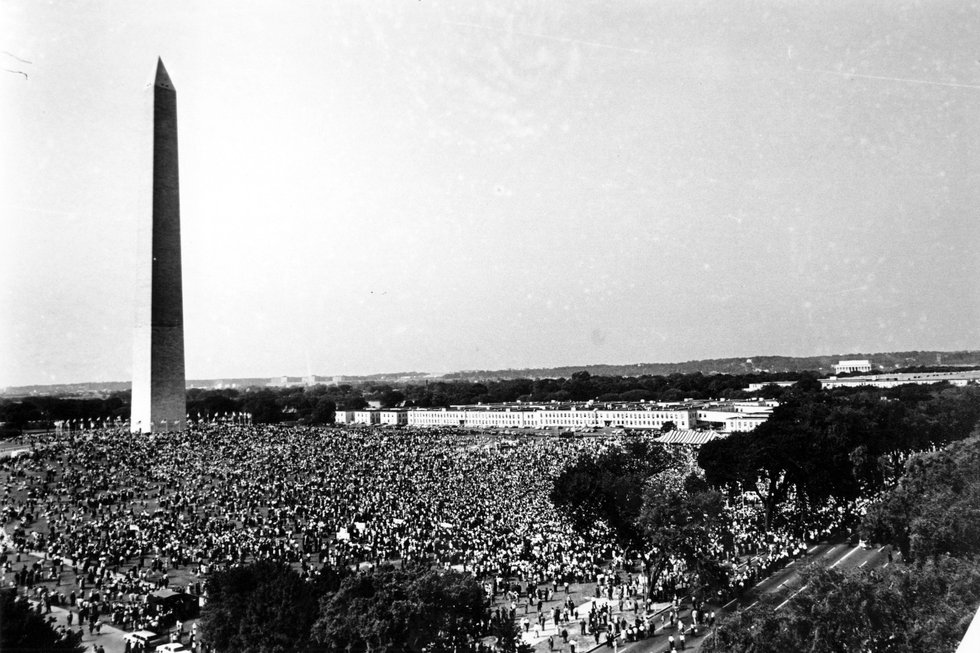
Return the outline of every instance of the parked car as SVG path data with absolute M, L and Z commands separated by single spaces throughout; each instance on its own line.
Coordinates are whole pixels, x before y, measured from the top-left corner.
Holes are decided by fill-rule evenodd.
M 155 653 L 190 653 L 181 643 L 174 642 L 160 645 L 155 648 Z

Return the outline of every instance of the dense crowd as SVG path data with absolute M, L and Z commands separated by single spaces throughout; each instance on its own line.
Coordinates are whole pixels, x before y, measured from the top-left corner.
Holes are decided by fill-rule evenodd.
M 443 430 L 385 432 L 380 430 L 222 426 L 137 437 L 121 430 L 98 430 L 40 440 L 30 455 L 0 460 L 0 478 L 4 483 L 3 521 L 11 535 L 6 566 L 14 569 L 13 549 L 43 551 L 49 559 L 44 578 L 22 570 L 17 583 L 30 587 L 64 573 L 66 559 L 87 603 L 95 603 L 118 624 L 135 627 L 158 625 L 159 617 L 145 597 L 168 583 L 173 571 L 188 567 L 200 577 L 212 569 L 255 559 L 286 560 L 311 573 L 322 563 L 353 566 L 395 559 L 420 560 L 465 569 L 496 583 L 513 576 L 532 582 L 582 580 L 597 573 L 605 559 L 621 553 L 599 528 L 584 537 L 573 532 L 547 500 L 552 478 L 568 460 L 585 450 L 606 446 L 604 442 L 532 438 L 518 446 L 482 435 Z M 54 603 L 71 603 L 72 596 L 60 598 L 55 584 Z
M 169 587 L 196 596 L 202 593 L 202 580 L 210 570 L 259 559 L 286 560 L 308 575 L 324 564 L 358 566 L 390 560 L 423 561 L 473 572 L 495 597 L 510 593 L 540 613 L 544 587 L 557 592 L 568 583 L 598 582 L 597 595 L 619 602 L 654 597 L 669 600 L 692 581 L 683 563 L 674 559 L 652 589 L 641 572 L 621 579 L 609 570 L 640 571 L 641 553 L 623 551 L 600 522 L 587 533 L 575 533 L 547 498 L 555 477 L 581 454 L 597 455 L 616 440 L 603 438 L 520 437 L 514 440 L 456 429 L 397 429 L 208 425 L 180 433 L 134 435 L 116 428 L 37 438 L 27 456 L 0 458 L 5 537 L 0 562 L 15 583 L 43 602 L 72 606 L 93 629 L 102 618 L 128 629 L 167 627 L 181 616 L 152 596 Z M 732 562 L 734 585 L 744 585 L 775 563 L 806 550 L 806 541 L 832 525 L 836 513 L 821 514 L 805 531 L 770 532 L 758 527 L 758 509 L 742 503 L 728 508 L 731 528 L 704 553 Z M 21 561 L 24 551 L 44 552 L 44 563 Z M 67 595 L 59 590 L 65 577 L 74 581 Z M 575 606 L 553 618 L 572 618 Z M 640 621 L 628 627 L 641 631 Z

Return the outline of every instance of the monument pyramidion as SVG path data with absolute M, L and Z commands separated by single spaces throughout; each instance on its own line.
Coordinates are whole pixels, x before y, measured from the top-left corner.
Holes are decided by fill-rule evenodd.
M 145 180 L 138 229 L 139 234 L 131 423 L 131 432 L 138 433 L 181 430 L 186 427 L 186 393 L 184 353 L 177 124 L 176 92 L 162 60 L 158 59 L 154 81 L 148 91 L 152 106 L 152 137 L 144 142 L 147 156 L 152 151 L 151 177 Z

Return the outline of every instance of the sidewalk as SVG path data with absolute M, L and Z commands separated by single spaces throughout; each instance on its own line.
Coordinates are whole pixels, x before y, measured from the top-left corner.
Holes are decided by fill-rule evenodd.
M 545 616 L 545 624 L 543 629 L 535 630 L 539 616 L 535 604 L 528 605 L 526 597 L 517 605 L 515 621 L 521 630 L 523 642 L 532 646 L 535 653 L 545 653 L 563 651 L 570 652 L 570 642 L 575 641 L 577 653 L 591 650 L 605 645 L 604 634 L 600 634 L 600 646 L 596 645 L 593 634 L 582 633 L 580 618 L 587 618 L 593 604 L 605 605 L 610 603 L 613 607 L 612 614 L 615 619 L 622 615 L 631 623 L 635 621 L 637 614 L 633 600 L 627 599 L 630 607 L 621 612 L 618 608 L 619 601 L 596 597 L 596 583 L 570 584 L 568 595 L 561 591 L 553 595 L 552 601 L 543 601 L 542 612 Z M 571 597 L 579 618 L 561 622 L 556 626 L 553 617 L 553 608 L 563 606 L 567 597 Z M 651 604 L 646 614 L 659 616 L 661 612 L 670 607 L 669 602 Z M 497 598 L 494 602 L 494 608 L 499 607 L 510 608 L 510 600 Z M 560 634 L 565 629 L 568 634 L 569 643 L 564 642 Z M 526 617 L 530 622 L 527 632 L 523 628 L 522 621 Z M 548 639 L 551 635 L 554 639 L 554 648 L 549 648 Z
M 89 634 L 89 630 L 86 624 L 83 629 L 79 624 L 77 615 L 74 615 L 72 625 L 70 629 L 74 632 L 83 632 L 82 644 L 86 647 L 85 651 L 94 651 L 98 645 L 103 646 L 106 653 L 125 653 L 125 636 L 127 632 L 105 624 L 101 626 L 99 634 Z M 55 628 L 61 626 L 68 627 L 68 610 L 61 607 L 51 606 L 51 612 L 42 616 L 53 619 Z M 36 606 L 38 602 L 31 600 L 31 604 Z

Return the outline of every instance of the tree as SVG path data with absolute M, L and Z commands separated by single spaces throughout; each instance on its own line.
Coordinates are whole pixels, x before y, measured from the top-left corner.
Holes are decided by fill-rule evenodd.
M 340 578 L 328 568 L 314 583 L 306 582 L 286 564 L 261 561 L 250 565 L 212 573 L 207 582 L 208 600 L 203 609 L 201 618 L 202 638 L 219 652 L 268 653 L 283 653 L 308 650 L 310 629 L 317 616 L 319 595 L 326 587 L 337 586 Z
M 664 433 L 672 432 L 677 429 L 675 422 L 669 420 L 664 422 L 660 430 Z
M 788 429 L 785 433 L 777 426 L 769 426 L 767 421 L 751 433 L 736 433 L 726 438 L 712 441 L 702 446 L 698 455 L 698 462 L 704 470 L 707 482 L 715 488 L 726 487 L 734 495 L 746 490 L 756 492 L 764 504 L 766 528 L 771 526 L 778 509 L 790 494 L 795 482 L 804 476 L 803 465 L 807 464 L 807 457 L 801 450 L 807 448 L 807 436 Z
M 317 402 L 312 412 L 311 417 L 313 423 L 318 424 L 324 424 L 333 423 L 335 419 L 336 407 L 335 401 L 326 396 L 322 396 Z
M 86 649 L 81 643 L 82 636 L 76 632 L 61 633 L 42 615 L 35 610 L 26 599 L 18 598 L 15 590 L 8 589 L 0 591 L 0 651 L 31 653 L 81 653 Z
M 565 384 L 564 390 L 568 393 L 570 398 L 577 401 L 581 401 L 591 399 L 598 395 L 590 373 L 583 370 L 572 374 L 571 377 Z
M 600 396 L 600 400 L 603 400 L 603 397 L 611 397 L 604 400 L 608 401 L 614 401 L 618 400 L 634 402 L 650 400 L 654 398 L 653 393 L 649 390 L 640 388 L 631 390 L 618 394 L 613 394 Z
M 922 560 L 944 554 L 957 556 L 980 555 L 980 432 L 969 439 L 955 443 L 940 451 L 920 454 L 909 460 L 903 477 L 895 488 L 869 510 L 862 525 L 862 534 L 872 541 L 889 542 L 898 546 L 907 560 Z
M 980 567 L 975 560 L 943 557 L 920 568 L 894 565 L 882 570 L 872 570 L 811 567 L 801 573 L 806 588 L 777 611 L 775 603 L 783 597 L 768 598 L 755 610 L 741 610 L 724 620 L 702 646 L 704 653 L 747 651 L 758 653 L 801 651 L 815 653 L 835 653 L 845 650 L 870 650 L 880 653 L 903 653 L 907 651 L 953 651 L 961 640 L 980 599 Z
M 895 480 L 893 472 L 910 453 L 966 437 L 980 417 L 980 395 L 972 388 L 939 390 L 928 399 L 912 403 L 893 400 L 889 391 L 861 389 L 817 393 L 794 389 L 787 401 L 774 410 L 770 418 L 751 433 L 737 434 L 705 444 L 698 455 L 708 483 L 717 488 L 725 488 L 734 494 L 745 490 L 756 491 L 764 503 L 767 527 L 784 511 L 779 510 L 792 498 L 797 514 L 806 514 L 810 506 L 823 504 L 834 500 L 844 502 L 876 493 Z
M 493 618 L 490 627 L 490 635 L 497 638 L 496 648 L 504 653 L 532 653 L 534 648 L 523 642 L 520 628 L 515 620 L 510 619 L 509 614 L 500 620 Z
M 321 601 L 319 616 L 312 629 L 312 636 L 318 650 L 327 652 L 358 651 L 401 653 L 408 651 L 446 652 L 472 644 L 483 634 L 483 624 L 489 617 L 484 590 L 471 575 L 450 571 L 445 571 L 416 566 L 398 568 L 386 565 L 344 579 L 336 591 L 328 593 Z
M 821 390 L 821 385 L 816 374 L 810 372 L 806 372 L 801 377 L 792 387 L 794 393 L 804 394 L 818 392 Z
M 569 515 L 574 526 L 582 531 L 587 531 L 597 522 L 606 522 L 621 541 L 632 547 L 642 546 L 644 539 L 638 520 L 643 502 L 643 483 L 652 475 L 670 467 L 674 460 L 671 453 L 662 445 L 645 440 L 631 440 L 620 446 L 614 446 L 597 456 L 585 454 L 568 467 L 555 479 L 550 497 L 555 506 Z
M 11 433 L 18 432 L 27 426 L 29 422 L 41 420 L 44 417 L 40 409 L 33 402 L 17 400 L 18 401 L 6 401 L 0 404 L 0 420 Z
M 242 401 L 242 405 L 245 411 L 251 414 L 252 418 L 255 423 L 276 423 L 282 420 L 282 410 L 277 397 L 276 393 L 269 389 L 263 389 L 256 391 L 250 392 L 245 395 Z
M 786 603 L 784 612 L 772 609 L 776 599 L 757 611 L 740 611 L 722 623 L 713 638 L 701 646 L 706 653 L 726 651 L 807 651 L 818 653 L 847 650 L 869 650 L 884 653 L 924 650 L 954 651 L 980 603 L 980 432 L 938 451 L 912 457 L 899 484 L 869 510 L 861 527 L 865 537 L 898 544 L 912 565 L 896 564 L 874 571 L 811 567 L 802 573 L 805 589 Z
M 345 410 L 361 410 L 368 406 L 367 400 L 359 394 L 348 396 L 343 403 Z
M 405 401 L 405 396 L 401 391 L 393 389 L 388 389 L 380 395 L 381 406 L 385 408 L 396 407 Z
M 647 482 L 639 521 L 655 554 L 649 570 L 651 588 L 671 557 L 683 560 L 694 579 L 690 592 L 702 598 L 727 584 L 727 572 L 721 560 L 712 555 L 712 542 L 727 526 L 723 519 L 723 499 L 721 494 L 711 489 L 695 472 L 683 477 L 673 469 L 653 477 Z

